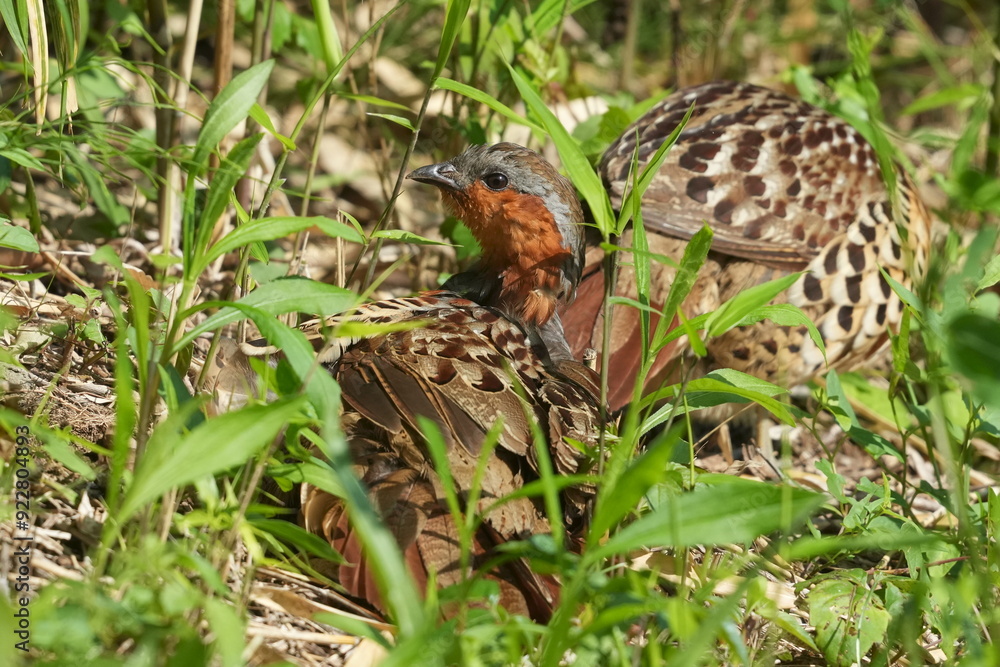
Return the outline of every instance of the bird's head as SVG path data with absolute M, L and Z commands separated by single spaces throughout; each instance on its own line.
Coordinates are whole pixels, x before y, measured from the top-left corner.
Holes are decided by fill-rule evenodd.
M 496 305 L 525 323 L 543 325 L 550 319 L 559 303 L 571 301 L 581 275 L 584 248 L 583 213 L 572 184 L 538 153 L 513 143 L 475 146 L 448 161 L 420 168 L 410 173 L 407 178 L 439 187 L 446 206 L 467 225 L 482 247 L 481 275 L 498 283 L 496 290 L 479 290 L 484 294 L 491 294 Z

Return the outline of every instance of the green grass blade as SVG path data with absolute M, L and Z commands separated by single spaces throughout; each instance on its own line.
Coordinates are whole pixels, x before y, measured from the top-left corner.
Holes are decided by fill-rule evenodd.
M 545 129 L 554 142 L 566 171 L 590 208 L 602 236 L 607 239 L 614 229 L 615 218 L 608 195 L 600 179 L 576 141 L 566 130 L 556 116 L 551 112 L 531 85 L 516 69 L 507 65 L 512 77 L 525 103 L 532 112 L 542 119 Z
M 200 478 L 212 475 L 244 463 L 274 439 L 287 422 L 300 412 L 305 403 L 303 398 L 281 399 L 269 405 L 248 407 L 207 421 L 189 433 L 184 433 L 184 426 L 198 407 L 194 401 L 187 404 L 157 427 L 147 444 L 144 456 L 137 462 L 133 478 L 127 489 L 117 520 L 122 523 L 128 520 L 134 513 L 172 488 L 189 484 Z
M 273 59 L 258 64 L 235 76 L 213 101 L 207 112 L 195 146 L 193 162 L 198 168 L 206 162 L 209 154 L 235 126 L 246 118 L 268 80 L 274 66 Z
M 540 134 L 546 132 L 542 127 L 525 118 L 487 93 L 473 87 L 445 77 L 438 77 L 433 84 L 435 88 L 452 91 L 481 103 L 511 121 L 528 127 Z
M 673 547 L 746 543 L 762 535 L 798 525 L 826 500 L 823 495 L 795 488 L 765 484 L 724 475 L 703 475 L 698 481 L 713 483 L 709 486 L 702 486 L 690 492 L 670 496 L 657 509 L 624 528 L 605 543 L 587 553 L 587 560 L 598 560 L 617 555 L 623 555 L 635 549 L 665 546 Z

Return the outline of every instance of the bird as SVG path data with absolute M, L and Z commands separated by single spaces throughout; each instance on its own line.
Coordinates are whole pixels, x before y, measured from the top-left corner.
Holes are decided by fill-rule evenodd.
M 885 176 L 895 180 L 898 200 L 894 207 L 874 149 L 855 128 L 828 112 L 775 90 L 746 83 L 722 81 L 681 89 L 670 94 L 630 125 L 606 150 L 597 168 L 616 210 L 621 207 L 634 152 L 641 169 L 690 110 L 692 114 L 641 199 L 641 211 L 651 251 L 679 261 L 690 238 L 706 223 L 714 232 L 711 251 L 681 309 L 688 319 L 717 309 L 726 300 L 755 285 L 800 271 L 805 273 L 779 298 L 797 306 L 814 322 L 825 344 L 825 357 L 803 327 L 780 326 L 770 321 L 735 328 L 707 342 L 707 356 L 696 360 L 682 342 L 659 352 L 643 391 L 648 393 L 683 376 L 700 377 L 715 369 L 732 368 L 787 387 L 802 384 L 829 368 L 852 370 L 874 362 L 888 346 L 888 331 L 898 328 L 903 308 L 900 299 L 880 274 L 879 267 L 906 287 L 927 268 L 932 219 L 903 168 Z M 590 247 L 576 300 L 561 307 L 562 322 L 573 353 L 602 349 L 603 250 Z M 613 410 L 629 404 L 640 359 L 639 312 L 617 305 L 611 323 L 608 401 Z M 651 302 L 663 305 L 676 271 L 671 265 L 653 263 Z M 636 298 L 635 274 L 631 266 L 623 266 L 614 289 L 616 295 Z M 628 232 L 620 246 L 632 243 Z
M 518 497 L 494 508 L 489 506 L 540 476 L 532 420 L 538 423 L 554 470 L 559 475 L 586 475 L 595 461 L 602 418 L 596 373 L 573 357 L 563 334 L 557 309 L 573 299 L 584 261 L 583 211 L 572 184 L 538 153 L 513 143 L 474 146 L 450 160 L 414 170 L 407 178 L 437 187 L 446 206 L 465 222 L 484 250 L 477 264 L 449 279 L 440 290 L 364 304 L 354 311 L 301 326 L 316 346 L 318 363 L 340 383 L 343 405 L 342 425 L 349 441 L 355 472 L 368 489 L 370 500 L 395 538 L 418 588 L 423 591 L 432 575 L 441 587 L 471 579 L 474 569 L 497 557 L 497 547 L 505 542 L 554 531 L 540 498 Z M 306 483 L 301 488 L 300 524 L 327 540 L 348 561 L 333 572 L 347 592 L 385 613 L 382 598 L 341 499 Z M 511 560 L 485 573 L 499 586 L 503 608 L 545 622 L 558 598 L 558 584 L 551 575 L 536 574 L 521 560 Z M 484 515 L 473 539 L 471 567 L 461 565 L 459 532 L 447 505 L 445 483 L 438 477 L 418 417 L 433 421 L 445 443 L 450 473 L 460 499 L 468 501 L 481 456 L 488 456 L 479 485 L 479 501 L 463 510 Z M 569 540 L 582 531 L 596 489 L 583 481 L 561 491 L 564 527 Z M 248 357 L 280 355 L 265 339 L 241 344 L 224 365 L 245 377 Z M 337 329 L 346 322 L 407 325 L 366 337 L 338 338 Z M 495 448 L 484 451 L 484 440 L 500 419 L 502 423 Z

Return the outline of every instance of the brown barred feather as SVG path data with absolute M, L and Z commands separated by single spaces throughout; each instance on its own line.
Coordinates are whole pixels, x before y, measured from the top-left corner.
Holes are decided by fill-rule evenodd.
M 894 212 L 873 148 L 853 127 L 825 111 L 776 91 L 743 83 L 717 82 L 677 91 L 660 102 L 625 131 L 605 153 L 599 169 L 616 206 L 620 206 L 635 147 L 641 168 L 694 104 L 694 112 L 643 198 L 642 209 L 651 251 L 680 260 L 687 240 L 707 223 L 715 233 L 711 253 L 682 309 L 687 318 L 715 310 L 721 303 L 749 287 L 804 269 L 808 273 L 780 299 L 800 307 L 815 323 L 826 344 L 826 360 L 801 328 L 781 327 L 769 322 L 736 329 L 708 342 L 708 357 L 697 364 L 692 378 L 716 368 L 733 368 L 787 386 L 804 382 L 828 368 L 851 369 L 873 362 L 886 349 L 887 335 L 900 321 L 902 304 L 879 274 L 880 266 L 905 286 L 925 270 L 929 248 L 931 219 L 905 172 L 897 168 L 898 206 Z M 604 287 L 599 253 L 591 253 L 579 291 L 584 296 L 560 311 L 574 355 L 589 347 L 600 350 L 602 325 L 599 294 Z M 629 402 L 639 358 L 638 316 L 634 309 L 617 306 L 611 336 L 610 404 L 616 409 Z M 646 387 L 648 391 L 676 377 L 671 370 L 683 349 L 671 347 L 660 354 Z M 652 269 L 653 303 L 663 304 L 675 271 L 658 264 Z M 635 275 L 626 267 L 619 276 L 615 294 L 635 298 Z M 907 241 L 902 242 L 898 228 L 906 229 Z

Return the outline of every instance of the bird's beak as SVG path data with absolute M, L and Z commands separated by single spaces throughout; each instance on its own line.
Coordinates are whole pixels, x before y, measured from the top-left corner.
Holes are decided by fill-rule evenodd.
M 422 167 L 417 169 L 408 174 L 406 178 L 438 187 L 453 190 L 460 190 L 461 188 L 455 179 L 457 171 L 450 162 L 445 162 Z

